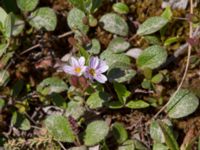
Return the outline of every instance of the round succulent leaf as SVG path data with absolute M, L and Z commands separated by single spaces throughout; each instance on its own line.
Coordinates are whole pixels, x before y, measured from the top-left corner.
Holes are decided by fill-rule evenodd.
M 8 71 L 6 70 L 0 70 L 0 87 L 6 85 L 9 80 L 10 76 Z
M 128 134 L 125 128 L 122 123 L 116 122 L 115 122 L 112 127 L 112 131 L 115 138 L 119 144 L 121 144 L 127 140 L 128 138 Z
M 53 9 L 52 9 L 48 7 L 42 7 L 37 9 L 33 12 L 32 12 L 29 18 L 30 18 L 29 22 L 31 26 L 32 26 L 38 30 L 42 28 L 44 28 L 48 31 L 54 31 L 56 27 L 57 23 L 57 17 Z
M 10 38 L 12 33 L 13 24 L 12 23 L 12 16 L 11 18 L 12 14 L 13 13 L 10 13 L 6 16 L 3 29 L 3 34 L 6 38 Z
M 84 24 L 84 22 L 83 21 L 86 16 L 84 12 L 79 9 L 75 8 L 74 8 L 72 9 L 71 9 L 67 17 L 67 21 L 68 25 L 71 29 L 72 30 L 77 30 L 81 31 L 81 32 L 86 34 L 88 31 L 89 30 L 89 26 Z
M 105 92 L 98 92 L 98 91 L 90 95 L 86 102 L 86 103 L 91 109 L 95 109 L 99 108 L 103 106 L 103 103 L 107 102 L 109 99 L 109 95 Z
M 113 81 L 121 83 L 124 82 L 129 81 L 136 75 L 136 71 L 132 69 L 131 68 L 129 64 L 117 62 L 115 63 L 111 66 L 110 67 L 107 73 L 107 76 L 110 82 L 114 82 Z
M 147 68 L 153 69 L 157 68 L 165 62 L 167 58 L 167 52 L 163 47 L 156 45 L 152 46 L 151 46 L 145 49 L 138 58 L 137 61 L 137 66 L 142 69 Z
M 186 89 L 182 89 L 178 91 L 175 96 L 172 96 L 169 101 L 170 101 L 166 109 L 167 112 L 169 117 L 172 118 L 181 118 L 187 116 L 191 114 L 197 109 L 199 104 L 199 100 L 193 93 Z
M 126 4 L 122 2 L 117 2 L 119 3 L 115 3 L 112 7 L 114 11 L 120 14 L 125 14 L 129 13 L 129 8 Z
M 75 119 L 79 119 L 82 115 L 83 117 L 84 111 L 85 113 L 85 108 L 78 102 L 74 101 L 70 101 L 67 106 L 67 108 L 65 114 L 67 116 L 71 116 Z
M 5 21 L 8 14 L 6 12 L 1 6 L 0 9 L 0 23 L 3 25 Z
M 150 134 L 152 139 L 156 142 L 161 143 L 165 143 L 165 138 L 161 128 L 160 127 L 157 121 L 152 121 L 150 127 Z
M 53 137 L 56 141 L 67 142 L 71 143 L 74 142 L 75 138 L 75 136 L 72 129 L 71 130 L 71 126 L 69 122 L 65 117 L 58 115 L 51 115 L 46 118 L 45 122 L 44 122 L 46 127 L 48 131 Z
M 5 53 L 6 53 L 8 46 L 8 44 L 7 43 L 4 43 L 0 44 L 0 57 Z
M 99 40 L 95 39 L 92 39 L 91 41 L 91 45 L 90 43 L 86 48 L 87 51 L 91 54 L 99 54 L 100 52 L 101 46 Z
M 117 37 L 113 39 L 109 44 L 107 49 L 113 51 L 115 53 L 119 53 L 125 51 L 130 47 L 130 43 L 125 40 L 125 39 L 121 37 Z
M 119 109 L 124 107 L 124 104 L 119 101 L 112 101 L 108 103 L 107 102 L 107 106 L 111 109 Z
M 155 17 L 151 17 L 149 18 L 139 26 L 139 30 L 138 28 L 137 33 L 139 35 L 146 35 L 154 33 L 158 31 L 168 23 L 168 19 L 167 19 L 163 17 L 157 16 Z
M 146 146 L 140 141 L 136 139 L 133 140 L 135 147 L 135 149 L 138 150 L 147 150 Z
M 35 9 L 39 2 L 39 0 L 17 0 L 16 3 L 17 1 L 17 6 L 23 11 L 28 12 L 26 11 L 31 11 Z
M 105 122 L 101 120 L 96 120 L 98 121 L 94 121 L 90 123 L 87 127 L 85 132 L 84 141 L 85 145 L 90 146 L 92 146 L 99 143 L 100 142 L 104 139 L 105 139 L 109 131 L 109 127 L 106 122 Z
M 0 98 L 0 111 L 5 105 L 5 100 Z
M 161 17 L 165 18 L 170 21 L 173 15 L 173 13 L 170 7 L 171 6 L 167 6 L 164 11 L 161 15 Z
M 129 101 L 126 105 L 126 107 L 133 109 L 137 109 L 146 108 L 150 106 L 148 103 L 142 100 L 133 100 Z
M 143 36 L 146 41 L 151 45 L 161 45 L 161 41 L 160 40 L 157 36 L 153 35 L 146 35 L 144 36 Z
M 159 125 L 160 126 L 162 131 L 165 138 L 165 142 L 169 148 L 169 149 L 174 150 L 179 150 L 179 146 L 177 142 L 173 132 L 169 126 L 163 122 L 162 121 L 158 121 Z
M 126 52 L 126 55 L 131 57 L 135 59 L 137 59 L 142 52 L 143 51 L 139 48 L 133 48 L 129 50 Z
M 128 26 L 125 20 L 120 16 L 116 14 L 112 13 L 108 13 L 101 17 L 100 22 L 99 20 L 101 27 L 102 25 L 103 29 L 109 32 L 119 35 L 123 36 L 127 36 L 128 34 Z
M 31 127 L 29 120 L 22 114 L 18 113 L 19 112 L 14 112 L 12 116 L 11 123 L 11 124 L 17 128 L 18 128 L 25 131 L 29 130 Z
M 113 65 L 113 64 L 117 62 L 119 63 L 123 63 L 131 65 L 130 64 L 131 61 L 130 58 L 123 53 L 116 54 L 109 50 L 105 50 L 102 54 L 101 52 L 100 58 L 106 61 L 106 62 L 109 67 Z
M 38 85 L 37 86 L 37 91 L 44 95 L 49 95 L 53 93 L 60 93 L 66 91 L 68 88 L 67 84 L 62 80 L 57 77 L 50 77 L 45 79 Z
M 14 14 L 13 13 L 11 17 L 12 17 L 13 24 L 12 31 L 12 35 L 15 36 L 19 35 L 23 30 L 25 25 L 25 22 L 17 16 Z
M 125 141 L 122 145 L 118 147 L 118 150 L 135 150 L 135 145 L 133 140 L 129 140 Z

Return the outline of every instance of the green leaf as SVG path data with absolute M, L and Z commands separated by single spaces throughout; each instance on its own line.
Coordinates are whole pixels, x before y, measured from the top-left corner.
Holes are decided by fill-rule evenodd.
M 150 80 L 144 79 L 142 83 L 141 84 L 142 88 L 151 90 L 152 88 L 152 84 Z
M 48 31 L 54 31 L 56 27 L 57 23 L 57 18 L 55 13 L 54 10 L 48 7 L 43 7 L 39 8 L 32 13 L 31 14 L 29 18 L 30 18 L 29 22 L 31 26 L 35 27 L 38 30 L 42 28 L 44 28 Z
M 111 109 L 119 109 L 124 107 L 124 104 L 119 101 L 114 101 L 107 103 L 107 106 Z
M 71 4 L 72 4 L 79 9 L 84 10 L 85 9 L 84 2 L 83 0 L 69 0 Z
M 168 116 L 171 118 L 181 118 L 187 116 L 191 114 L 198 108 L 199 102 L 198 98 L 191 92 L 189 90 L 185 89 L 180 89 L 177 94 L 171 98 L 170 98 L 169 102 L 170 101 L 166 109 L 167 113 L 168 111 Z
M 135 150 L 135 145 L 133 140 L 128 140 L 124 142 L 123 145 L 119 146 L 118 149 L 119 150 Z
M 143 143 L 138 140 L 134 139 L 133 141 L 135 146 L 135 149 L 138 150 L 147 150 L 147 149 L 144 145 Z
M 160 45 L 161 43 L 160 39 L 156 36 L 154 35 L 148 35 L 144 36 L 144 38 L 149 44 L 156 45 Z
M 26 12 L 31 11 L 35 9 L 39 2 L 39 0 L 17 0 L 16 3 L 17 1 L 17 5 L 21 10 Z
M 61 108 L 66 109 L 67 108 L 67 104 L 65 100 L 60 94 L 54 93 L 50 95 L 52 96 L 51 97 L 53 104 Z
M 107 93 L 103 92 L 96 92 L 92 94 L 91 94 L 87 100 L 86 103 L 91 109 L 95 109 L 99 108 L 103 106 L 103 103 L 107 102 L 109 99 L 109 95 Z
M 68 116 L 72 116 L 74 119 L 78 119 L 84 114 L 85 110 L 85 108 L 78 102 L 74 101 L 70 101 L 68 104 L 66 111 L 66 115 Z
M 153 46 L 151 46 L 145 49 L 138 58 L 137 61 L 137 66 L 142 69 L 147 68 L 153 69 L 157 68 L 165 62 L 167 58 L 167 51 L 163 48 L 161 46 L 155 45 Z
M 137 34 L 143 36 L 141 35 L 146 35 L 154 33 L 158 31 L 168 23 L 168 20 L 162 17 L 157 16 L 155 17 L 151 17 L 147 19 L 144 23 L 140 25 L 138 30 L 137 33 Z
M 165 143 L 165 138 L 161 128 L 157 121 L 152 121 L 150 127 L 150 133 L 151 137 L 155 142 L 160 143 Z
M 113 124 L 112 129 L 113 134 L 118 143 L 120 144 L 124 142 L 128 139 L 128 134 L 126 130 L 123 125 L 123 124 L 117 122 Z
M 92 0 L 92 8 L 90 10 L 91 14 L 92 13 L 96 12 L 99 7 L 101 6 L 102 2 L 102 0 Z
M 125 51 L 130 47 L 130 43 L 125 40 L 126 39 L 119 37 L 117 37 L 113 39 L 109 44 L 107 48 L 107 50 L 110 50 L 114 52 L 115 53 L 119 53 Z
M 11 123 L 13 125 L 17 128 L 22 129 L 20 130 L 25 130 L 25 131 L 30 129 L 31 127 L 29 120 L 22 114 L 18 113 L 19 112 L 14 112 L 12 116 Z
M 0 111 L 5 105 L 5 100 L 0 98 Z
M 0 21 L 3 25 L 5 21 L 8 14 L 6 12 L 1 6 L 0 9 Z
M 55 92 L 56 93 L 60 93 L 66 91 L 68 88 L 67 84 L 62 80 L 56 77 L 51 77 L 44 79 L 37 87 L 37 91 L 44 95 L 49 95 Z
M 12 17 L 11 19 L 12 13 L 11 13 L 9 14 L 8 14 L 5 20 L 4 25 L 4 29 L 3 33 L 6 38 L 10 38 L 12 33 Z
M 25 25 L 25 22 L 21 19 L 19 18 L 21 17 L 19 17 L 14 14 L 11 15 L 11 16 L 13 24 L 12 27 L 12 36 L 16 36 L 20 34 L 23 30 Z
M 178 143 L 177 143 L 172 131 L 171 130 L 166 124 L 161 121 L 159 121 L 159 124 L 164 135 L 165 139 L 165 141 L 168 147 L 172 150 L 179 150 L 179 148 Z
M 69 122 L 65 117 L 57 115 L 51 115 L 46 118 L 45 122 L 44 122 L 46 127 L 48 131 L 53 137 L 56 141 L 67 142 L 71 143 L 75 141 L 75 136 L 72 129 L 71 130 L 71 126 Z
M 81 32 L 86 34 L 87 33 L 89 29 L 88 25 L 85 25 L 83 22 L 83 20 L 86 16 L 80 9 L 74 8 L 72 9 L 71 9 L 68 15 L 67 20 L 68 26 L 74 31 L 78 30 L 81 31 Z
M 88 16 L 89 26 L 92 27 L 96 27 L 98 23 L 97 19 L 92 15 L 90 15 Z
M 94 121 L 88 125 L 85 132 L 84 141 L 85 145 L 90 146 L 92 146 L 99 143 L 100 142 L 107 136 L 109 129 L 109 127 L 106 122 L 99 120 L 95 121 Z
M 130 59 L 130 58 L 123 53 L 117 54 L 116 54 L 109 50 L 105 50 L 102 54 L 101 52 L 100 58 L 106 61 L 107 65 L 110 67 L 117 62 L 118 63 L 122 63 L 130 65 L 131 60 Z
M 86 48 L 89 53 L 92 54 L 99 54 L 100 53 L 101 47 L 100 42 L 96 39 L 92 39 L 91 42 L 91 44 L 86 47 L 88 48 Z
M 149 107 L 149 104 L 146 102 L 142 100 L 133 100 L 129 101 L 126 105 L 126 107 L 133 109 L 138 109 L 145 108 Z
M 118 98 L 121 103 L 125 104 L 127 99 L 131 94 L 131 92 L 127 90 L 125 85 L 118 83 L 114 83 L 114 89 L 117 94 Z
M 5 54 L 6 51 L 8 47 L 8 44 L 3 43 L 1 44 L 0 45 L 0 57 L 4 54 Z
M 5 70 L 0 70 L 0 87 L 3 86 L 5 86 L 9 80 L 10 79 L 9 72 Z
M 126 4 L 122 2 L 117 2 L 119 3 L 115 3 L 112 7 L 114 11 L 120 14 L 125 14 L 129 13 L 129 8 Z
M 169 150 L 168 147 L 163 144 L 159 143 L 154 143 L 153 146 L 153 150 Z
M 166 41 L 165 39 L 164 46 L 168 46 L 178 41 L 180 39 L 177 37 L 172 37 L 168 38 Z
M 161 15 L 161 17 L 162 17 L 170 21 L 172 17 L 173 14 L 172 13 L 170 6 L 169 6 L 167 7 L 166 7 L 164 11 Z
M 105 30 L 112 33 L 123 36 L 127 36 L 128 34 L 128 26 L 126 22 L 123 18 L 116 14 L 112 13 L 108 13 L 101 17 L 100 22 L 100 23 L 104 30 Z
M 163 80 L 164 76 L 160 73 L 159 73 L 154 76 L 153 77 L 151 80 L 151 82 L 157 84 L 161 82 Z
M 110 67 L 107 73 L 107 76 L 110 82 L 114 82 L 113 81 L 120 83 L 128 81 L 128 82 L 136 75 L 136 71 L 131 68 L 129 64 L 117 62 L 115 63 L 111 66 Z

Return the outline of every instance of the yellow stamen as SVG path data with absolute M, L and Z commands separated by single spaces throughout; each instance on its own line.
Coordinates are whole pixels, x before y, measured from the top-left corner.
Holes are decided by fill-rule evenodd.
M 91 68 L 89 71 L 89 72 L 92 76 L 96 76 L 94 75 L 96 74 L 94 69 Z
M 75 72 L 78 73 L 82 72 L 81 71 L 81 69 L 82 68 L 79 67 L 75 68 Z

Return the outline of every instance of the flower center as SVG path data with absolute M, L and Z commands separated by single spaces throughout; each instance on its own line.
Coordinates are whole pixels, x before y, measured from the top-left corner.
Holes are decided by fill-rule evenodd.
M 76 73 L 80 73 L 81 72 L 81 68 L 80 67 L 76 67 L 75 70 Z
M 96 74 L 94 69 L 90 68 L 92 69 L 89 69 L 89 72 L 92 76 L 96 76 L 94 75 Z

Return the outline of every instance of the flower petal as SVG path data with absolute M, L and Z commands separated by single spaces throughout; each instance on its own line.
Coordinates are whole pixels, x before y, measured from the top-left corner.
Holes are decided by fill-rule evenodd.
M 63 71 L 66 73 L 73 75 L 75 74 L 74 71 L 73 67 L 66 65 L 63 66 Z
M 79 66 L 79 62 L 78 61 L 75 57 L 71 57 L 70 62 L 71 66 L 74 67 L 78 67 Z
M 103 73 L 107 71 L 109 67 L 108 66 L 105 61 L 103 61 L 101 60 L 99 65 L 96 71 L 98 73 Z
M 80 57 L 78 61 L 80 66 L 84 66 L 85 64 L 85 58 L 84 57 Z
M 90 67 L 94 69 L 96 69 L 98 67 L 100 60 L 99 61 L 98 57 L 92 57 L 90 60 Z
M 83 66 L 81 69 L 80 73 L 77 75 L 80 76 L 85 73 L 86 69 L 86 66 Z
M 96 78 L 94 79 L 101 83 L 105 83 L 107 81 L 107 77 L 105 75 L 101 74 L 97 74 L 94 78 Z
M 93 77 L 89 72 L 90 67 L 86 67 L 84 74 L 85 77 L 92 80 L 93 78 Z

